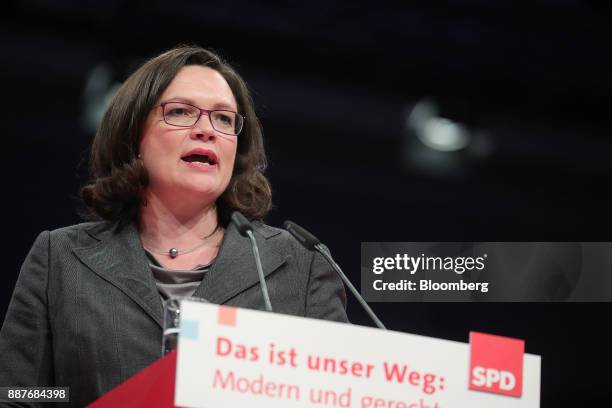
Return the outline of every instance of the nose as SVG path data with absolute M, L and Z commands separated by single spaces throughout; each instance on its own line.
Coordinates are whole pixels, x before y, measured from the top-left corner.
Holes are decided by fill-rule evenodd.
M 196 124 L 192 127 L 190 136 L 194 139 L 201 139 L 207 141 L 215 137 L 216 137 L 216 132 L 211 123 L 209 115 L 204 112 L 200 117 Z

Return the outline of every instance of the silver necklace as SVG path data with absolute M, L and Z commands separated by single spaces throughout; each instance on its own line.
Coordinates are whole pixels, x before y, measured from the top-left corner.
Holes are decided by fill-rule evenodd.
M 148 250 L 150 252 L 161 255 L 165 255 L 169 256 L 174 259 L 180 255 L 190 253 L 200 248 L 206 244 L 208 239 L 215 235 L 220 228 L 218 223 L 214 230 L 209 234 L 202 238 L 202 242 L 195 246 L 189 249 L 184 250 L 180 250 L 174 246 L 167 251 L 162 251 L 158 249 L 148 247 L 143 245 L 144 249 Z

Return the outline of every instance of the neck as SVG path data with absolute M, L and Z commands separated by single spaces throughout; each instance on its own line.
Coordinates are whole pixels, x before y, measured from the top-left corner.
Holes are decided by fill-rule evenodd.
M 202 239 L 214 232 L 218 225 L 218 217 L 215 202 L 201 203 L 188 203 L 189 200 L 166 200 L 150 191 L 146 195 L 146 206 L 141 207 L 139 223 L 140 236 L 145 247 L 152 249 L 157 249 L 165 251 L 170 248 L 187 249 L 202 243 Z M 212 245 L 218 240 L 211 240 Z

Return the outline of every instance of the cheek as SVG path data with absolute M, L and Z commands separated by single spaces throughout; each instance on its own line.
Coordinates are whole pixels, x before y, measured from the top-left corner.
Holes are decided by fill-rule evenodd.
M 227 149 L 225 149 L 224 154 L 226 158 L 225 162 L 229 164 L 227 165 L 225 169 L 228 173 L 232 174 L 236 158 L 237 151 L 236 144 L 232 144 L 231 146 L 227 146 Z
M 184 135 L 175 133 L 165 132 L 151 132 L 146 134 L 142 139 L 140 143 L 140 153 L 142 156 L 145 163 L 157 166 L 163 163 L 169 164 L 177 161 L 177 159 L 180 155 L 182 139 L 184 139 Z
M 143 158 L 146 164 L 151 161 L 150 159 L 157 156 L 160 149 L 159 147 L 160 141 L 158 136 L 153 132 L 147 132 L 141 139 L 139 152 Z
M 150 151 L 152 148 L 153 143 L 156 139 L 156 134 L 154 124 L 151 115 L 149 115 L 144 124 L 143 128 L 141 132 L 141 136 L 139 146 L 139 154 L 144 155 L 144 153 Z

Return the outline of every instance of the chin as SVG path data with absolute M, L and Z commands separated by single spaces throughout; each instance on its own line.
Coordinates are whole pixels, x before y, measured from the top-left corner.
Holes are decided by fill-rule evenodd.
M 218 186 L 189 185 L 183 187 L 183 189 L 185 196 L 191 196 L 201 198 L 209 199 L 210 197 L 214 197 L 214 201 L 225 191 Z

